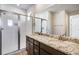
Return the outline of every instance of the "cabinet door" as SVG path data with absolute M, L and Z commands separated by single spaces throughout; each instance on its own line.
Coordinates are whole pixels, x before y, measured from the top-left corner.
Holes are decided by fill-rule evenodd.
M 39 55 L 39 42 L 35 40 L 34 41 L 34 55 Z
M 29 48 L 29 38 L 30 37 L 26 36 L 26 49 L 28 52 Z
M 49 55 L 49 53 L 48 53 L 42 49 L 40 49 L 40 55 Z
M 40 43 L 40 54 L 46 54 L 44 55 L 49 54 L 53 53 L 52 52 L 51 50 L 53 49 L 49 48 L 50 47 L 44 44 Z
M 34 45 L 34 55 L 39 55 L 39 46 Z
M 28 41 L 26 41 L 26 46 L 27 54 L 30 54 L 30 42 Z
M 29 48 L 29 41 L 26 41 L 26 49 L 28 52 Z
M 41 43 L 40 45 L 40 49 L 44 50 L 46 52 L 50 55 L 64 55 L 66 54 L 62 52 L 50 47 L 46 45 Z M 41 53 L 42 54 L 44 54 L 43 50 Z
M 31 55 L 33 54 L 33 39 L 32 39 L 27 36 L 26 37 L 26 49 L 28 54 Z
M 30 42 L 29 47 L 29 54 L 32 55 L 33 55 L 33 43 Z
M 39 46 L 39 42 L 35 40 L 34 41 L 34 45 Z

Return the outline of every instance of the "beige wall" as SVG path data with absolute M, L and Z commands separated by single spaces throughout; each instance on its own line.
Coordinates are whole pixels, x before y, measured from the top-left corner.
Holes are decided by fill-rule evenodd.
M 48 33 L 53 34 L 52 27 L 53 27 L 53 23 L 52 23 L 53 21 L 52 17 L 53 19 L 53 14 L 50 12 L 48 12 L 48 20 L 47 25 Z
M 67 25 L 68 21 L 67 23 L 68 18 L 67 20 L 67 15 L 65 11 L 59 11 L 61 12 L 53 13 L 52 22 L 52 28 L 53 34 L 64 35 L 66 35 L 67 29 Z

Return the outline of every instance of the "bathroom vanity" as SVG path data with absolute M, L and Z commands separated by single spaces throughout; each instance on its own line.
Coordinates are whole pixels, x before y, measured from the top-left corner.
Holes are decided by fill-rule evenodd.
M 36 40 L 35 39 L 28 36 L 26 36 L 27 40 L 26 38 L 26 49 L 29 55 L 64 55 L 66 54 L 62 52 L 53 48 L 52 48 L 49 46 L 43 43 Z
M 37 35 L 27 35 L 26 38 L 26 49 L 29 55 L 68 55 L 79 54 L 79 44 L 67 41 L 63 41 L 58 39 L 53 38 L 41 35 L 39 35 L 35 34 Z

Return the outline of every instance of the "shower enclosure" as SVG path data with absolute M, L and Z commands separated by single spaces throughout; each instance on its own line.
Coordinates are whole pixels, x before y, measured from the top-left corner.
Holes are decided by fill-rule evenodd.
M 26 16 L 21 15 L 9 12 L 5 11 L 2 11 L 0 14 L 0 54 L 6 54 L 16 51 L 20 49 L 25 48 L 25 47 L 26 43 L 25 45 L 26 40 L 25 42 L 26 27 Z
M 34 17 L 34 21 L 33 22 L 33 17 L 32 16 L 28 16 L 15 13 L 6 11 L 1 11 L 0 14 L 0 54 L 4 54 L 2 55 L 7 54 L 8 54 L 16 51 L 21 49 L 26 48 L 26 35 L 30 34 L 34 32 L 39 32 L 46 33 L 47 31 L 47 20 L 45 19 Z

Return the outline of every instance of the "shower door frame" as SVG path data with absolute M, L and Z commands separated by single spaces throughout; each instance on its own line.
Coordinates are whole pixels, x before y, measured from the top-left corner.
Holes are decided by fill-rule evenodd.
M 2 55 L 2 30 L 4 29 L 0 28 L 0 55 Z M 18 37 L 18 45 L 17 43 L 18 47 L 18 50 L 20 50 L 20 28 L 18 26 L 18 33 L 17 31 Z M 1 13 L 5 13 L 6 12 L 11 13 L 15 15 L 17 15 L 18 19 L 19 22 L 20 20 L 20 14 L 15 13 L 2 10 L 4 11 L 0 13 L 0 17 L 1 17 Z M 13 50 L 13 52 L 14 52 L 14 51 Z

